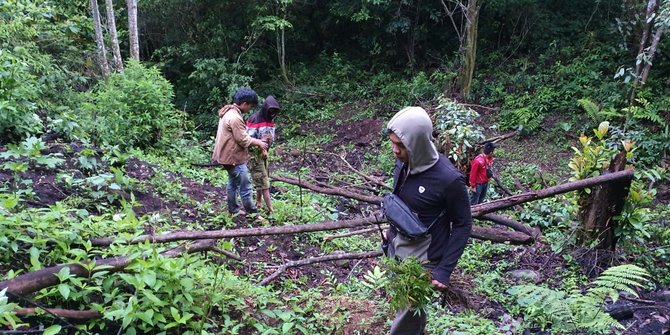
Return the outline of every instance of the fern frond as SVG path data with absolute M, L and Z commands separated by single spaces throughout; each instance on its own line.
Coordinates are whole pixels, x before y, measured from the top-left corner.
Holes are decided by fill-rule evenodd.
M 627 292 L 637 296 L 637 293 L 634 288 L 643 286 L 649 279 L 650 275 L 646 270 L 631 264 L 627 264 L 609 268 L 602 273 L 593 283 L 594 286 L 588 290 L 587 295 L 598 299 L 604 299 L 609 296 L 614 301 L 618 301 L 619 292 Z
M 507 292 L 517 297 L 517 301 L 520 305 L 525 307 L 530 306 L 538 307 L 545 315 L 551 319 L 553 323 L 571 324 L 575 321 L 565 293 L 538 286 L 530 285 L 517 285 Z
M 578 100 L 578 104 L 584 109 L 589 117 L 594 121 L 598 122 L 600 121 L 598 117 L 598 116 L 600 109 L 596 104 L 589 99 L 584 98 Z

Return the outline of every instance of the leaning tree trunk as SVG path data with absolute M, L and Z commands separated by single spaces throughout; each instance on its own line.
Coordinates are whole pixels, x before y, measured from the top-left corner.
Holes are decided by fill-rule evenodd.
M 97 0 L 90 0 L 92 17 L 93 18 L 95 35 L 97 55 L 98 57 L 98 63 L 101 69 L 103 75 L 106 79 L 110 73 L 109 64 L 108 64 L 102 31 L 100 16 L 98 7 Z
M 130 50 L 130 54 L 131 58 L 139 61 L 139 42 L 137 22 L 137 0 L 127 0 L 128 14 L 128 26 L 129 32 Z
M 112 46 L 113 62 L 113 66 L 115 71 L 119 72 L 123 72 L 123 64 L 121 56 L 116 27 L 114 11 L 113 4 L 113 0 L 105 0 L 106 4 L 106 10 L 108 29 L 110 33 Z
M 644 85 L 651 65 L 651 60 L 653 57 L 657 47 L 650 48 L 649 44 L 654 42 L 650 40 L 657 14 L 658 16 L 659 1 L 657 0 L 648 0 L 645 12 L 645 16 L 642 28 L 642 35 L 639 42 L 638 51 L 636 59 L 635 78 L 633 82 L 629 99 L 629 104 L 634 105 L 638 87 Z M 657 32 L 659 40 L 663 30 L 661 26 Z M 643 72 L 647 73 L 643 79 Z
M 465 15 L 466 22 L 465 29 L 465 43 L 462 58 L 462 63 L 459 76 L 460 88 L 461 96 L 466 97 L 469 95 L 472 84 L 476 62 L 477 37 L 478 29 L 478 18 L 482 0 L 468 0 L 467 9 Z
M 607 250 L 614 251 L 616 246 L 617 239 L 615 232 L 618 223 L 615 217 L 621 213 L 631 184 L 632 179 L 619 179 L 592 189 L 591 194 L 583 194 L 579 202 L 580 206 L 579 216 L 582 225 L 579 230 L 577 237 L 581 244 L 590 246 L 593 241 L 597 241 L 597 248 Z M 609 174 L 624 170 L 626 163 L 626 151 L 621 151 L 611 162 L 610 167 L 606 174 Z

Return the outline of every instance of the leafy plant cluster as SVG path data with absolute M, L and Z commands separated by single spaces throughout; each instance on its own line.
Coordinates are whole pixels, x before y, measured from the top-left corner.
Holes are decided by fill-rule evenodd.
M 4 140 L 16 141 L 33 134 L 41 134 L 44 130 L 41 117 L 47 116 L 57 120 L 64 109 L 68 109 L 67 92 L 72 88 L 87 83 L 85 75 L 87 55 L 90 45 L 77 43 L 89 33 L 89 20 L 73 11 L 67 11 L 48 2 L 18 1 L 1 1 L 0 6 L 0 86 L 0 138 Z
M 621 213 L 617 218 L 618 224 L 615 232 L 617 236 L 634 239 L 638 242 L 649 237 L 646 225 L 650 219 L 648 208 L 657 192 L 641 179 L 644 175 L 649 182 L 654 182 L 662 176 L 656 169 L 644 172 L 637 172 L 631 185 Z M 609 168 L 610 163 L 614 156 L 619 150 L 617 144 L 609 142 L 606 136 L 610 128 L 609 122 L 603 121 L 598 128 L 593 130 L 596 138 L 580 136 L 581 149 L 573 147 L 575 155 L 568 164 L 573 173 L 572 181 L 600 175 Z M 626 159 L 631 159 L 636 151 L 635 143 L 628 140 L 622 140 L 622 148 L 626 153 Z M 590 192 L 590 188 L 578 191 L 578 203 L 584 202 Z
M 267 334 L 308 334 L 329 333 L 341 325 L 336 323 L 329 324 L 326 320 L 332 317 L 344 318 L 342 311 L 334 311 L 332 315 L 325 315 L 314 304 L 314 300 L 305 297 L 283 298 L 264 287 L 255 286 L 246 278 L 235 274 L 233 269 L 214 263 L 206 256 L 198 254 L 186 254 L 172 259 L 160 253 L 172 247 L 157 247 L 149 244 L 133 245 L 114 244 L 109 249 L 90 246 L 89 238 L 116 235 L 120 238 L 133 238 L 147 222 L 147 218 L 137 218 L 130 207 L 116 214 L 90 215 L 87 211 L 68 208 L 59 203 L 49 208 L 37 209 L 22 209 L 4 193 L 0 198 L 0 259 L 3 264 L 24 264 L 24 268 L 13 267 L 1 279 L 10 279 L 28 271 L 35 271 L 54 264 L 73 263 L 84 267 L 91 273 L 84 277 L 77 276 L 64 266 L 57 274 L 60 284 L 40 291 L 34 297 L 47 306 L 91 309 L 104 314 L 104 319 L 83 323 L 78 326 L 82 331 L 115 331 L 120 326 L 126 334 L 146 333 L 155 331 L 188 334 L 215 334 L 219 333 L 240 334 L 256 331 Z M 4 312 L 1 324 L 13 327 L 31 320 L 18 318 L 12 311 L 19 305 L 9 303 L 0 295 L 0 307 Z M 129 265 L 121 271 L 110 271 L 108 266 L 102 265 L 103 260 L 118 256 L 128 256 Z M 48 331 L 58 333 L 55 328 Z
M 91 92 L 86 94 L 87 100 L 82 107 L 83 116 L 88 119 L 82 123 L 88 133 L 92 134 L 94 143 L 144 148 L 151 146 L 160 146 L 175 140 L 180 134 L 185 125 L 185 115 L 172 107 L 172 85 L 164 79 L 156 68 L 148 68 L 138 62 L 131 60 L 126 65 L 124 73 L 114 73 L 106 81 L 102 82 Z
M 436 140 L 438 149 L 439 148 L 454 162 L 459 166 L 464 166 L 468 164 L 471 158 L 474 158 L 476 152 L 475 145 L 485 139 L 483 127 L 477 125 L 475 121 L 480 116 L 477 112 L 465 106 L 443 96 L 438 99 L 438 104 L 434 112 L 434 128 L 438 133 Z
M 585 41 L 560 47 L 554 41 L 536 57 L 522 57 L 513 59 L 503 66 L 482 69 L 480 77 L 494 76 L 495 80 L 479 81 L 475 86 L 476 95 L 481 97 L 483 103 L 502 105 L 498 121 L 501 129 L 520 129 L 530 132 L 537 131 L 547 116 L 561 119 L 580 118 L 578 107 L 574 102 L 575 97 L 580 98 L 590 97 L 619 107 L 624 101 L 624 86 L 612 78 L 604 78 L 602 73 L 614 72 L 613 66 L 622 55 L 614 52 L 607 46 L 584 37 Z M 486 63 L 499 64 L 503 55 L 493 52 Z
M 435 296 L 437 291 L 432 287 L 431 282 L 430 272 L 423 267 L 420 261 L 415 258 L 410 257 L 403 260 L 398 260 L 394 258 L 384 258 L 382 261 L 383 270 L 379 268 L 375 268 L 367 273 L 364 277 L 366 281 L 365 285 L 370 288 L 375 289 L 383 288 L 390 298 L 389 307 L 393 312 L 408 309 L 419 311 L 425 313 L 429 305 Z

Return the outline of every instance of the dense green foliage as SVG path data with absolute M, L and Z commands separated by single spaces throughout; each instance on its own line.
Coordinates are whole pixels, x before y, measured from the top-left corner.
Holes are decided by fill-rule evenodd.
M 81 109 L 88 132 L 92 135 L 96 143 L 144 148 L 151 146 L 160 146 L 175 140 L 181 131 L 185 130 L 185 118 L 182 112 L 173 108 L 172 103 L 173 93 L 171 84 L 161 76 L 156 68 L 147 68 L 135 61 L 130 61 L 126 64 L 124 73 L 114 73 L 106 80 L 102 82 L 87 96 L 88 100 Z

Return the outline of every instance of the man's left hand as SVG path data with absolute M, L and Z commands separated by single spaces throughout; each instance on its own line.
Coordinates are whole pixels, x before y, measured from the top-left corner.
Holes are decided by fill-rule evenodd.
M 434 289 L 441 291 L 445 290 L 447 287 L 446 285 L 437 280 L 433 279 L 431 283 Z

